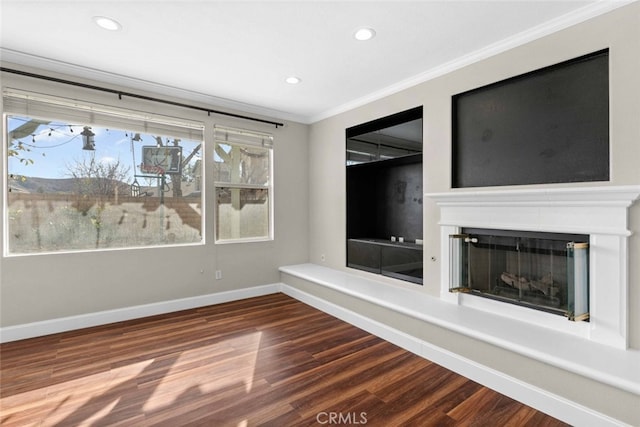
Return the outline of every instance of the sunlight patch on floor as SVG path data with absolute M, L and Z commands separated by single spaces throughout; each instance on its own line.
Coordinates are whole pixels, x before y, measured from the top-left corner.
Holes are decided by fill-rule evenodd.
M 102 372 L 49 386 L 46 391 L 46 399 L 53 408 L 50 413 L 44 416 L 44 425 L 53 425 L 64 420 L 69 415 L 91 404 L 92 400 L 104 393 L 105 383 L 109 384 L 109 388 L 114 388 L 133 380 L 151 364 L 154 360 L 147 360 L 108 371 Z M 113 401 L 100 408 L 85 421 L 88 423 L 99 420 L 111 412 L 120 401 L 121 396 L 114 396 Z M 3 412 L 7 409 L 3 407 Z
M 180 396 L 194 393 L 205 394 L 239 387 L 243 387 L 246 393 L 250 392 L 253 386 L 255 368 L 261 340 L 262 332 L 256 332 L 237 337 L 231 338 L 222 342 L 182 352 L 175 362 L 159 380 L 146 386 L 155 388 L 143 406 L 144 412 L 156 411 L 174 403 Z M 200 364 L 204 366 L 200 371 L 192 366 Z M 211 361 L 222 355 L 219 362 Z M 186 366 L 191 367 L 185 371 Z

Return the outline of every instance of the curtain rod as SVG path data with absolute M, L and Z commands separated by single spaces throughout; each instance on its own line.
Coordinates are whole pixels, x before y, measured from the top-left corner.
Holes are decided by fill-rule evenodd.
M 212 113 L 247 120 L 273 125 L 277 128 L 285 124 L 267 120 L 211 109 L 192 105 L 163 99 L 108 88 L 47 76 L 18 70 L 2 67 L 0 67 L 0 71 L 44 80 L 59 83 L 95 90 L 118 95 L 120 100 L 124 96 L 133 98 L 187 108 L 205 112 L 209 115 Z

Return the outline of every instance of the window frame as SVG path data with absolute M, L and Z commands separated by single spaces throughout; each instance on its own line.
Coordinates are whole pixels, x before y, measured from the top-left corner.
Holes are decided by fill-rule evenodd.
M 266 184 L 258 184 L 236 183 L 228 181 L 213 180 L 214 216 L 214 244 L 221 244 L 247 243 L 260 242 L 274 241 L 274 181 L 273 177 L 274 165 L 274 157 L 273 136 L 268 133 L 230 127 L 219 125 L 215 125 L 213 134 L 214 154 L 215 157 L 215 147 L 218 143 L 234 147 L 260 148 L 265 149 L 268 155 L 268 179 Z M 218 231 L 218 200 L 217 196 L 219 188 L 267 190 L 267 210 L 267 235 L 263 236 L 228 238 L 220 238 Z M 239 138 L 230 141 L 227 139 L 221 139 L 218 135 L 227 132 L 231 132 Z M 214 175 L 217 167 L 214 159 Z
M 136 122 L 133 129 L 140 130 L 150 127 L 149 132 L 160 131 L 164 129 L 175 129 L 176 137 L 200 142 L 202 177 L 202 192 L 200 196 L 201 213 L 200 218 L 200 240 L 191 242 L 156 244 L 144 244 L 144 242 L 129 246 L 122 246 L 87 248 L 77 248 L 71 247 L 59 250 L 46 250 L 30 252 L 19 252 L 11 251 L 9 238 L 3 239 L 1 255 L 6 258 L 15 257 L 77 253 L 82 253 L 191 246 L 202 246 L 206 244 L 206 197 L 204 193 L 205 181 L 205 159 L 207 155 L 205 139 L 205 123 L 201 121 L 169 115 L 146 112 L 133 107 L 118 107 L 82 100 L 72 99 L 61 96 L 32 92 L 20 89 L 3 88 L 2 95 L 3 99 L 1 117 L 3 130 L 1 138 L 3 142 L 2 155 L 3 175 L 0 179 L 4 189 L 1 203 L 3 207 L 2 228 L 5 237 L 10 232 L 9 213 L 9 153 L 8 140 L 9 136 L 8 121 L 10 117 L 26 117 L 34 119 L 76 123 L 78 119 L 70 120 L 69 113 L 91 117 L 85 124 L 99 128 L 104 128 L 122 131 L 131 131 L 129 124 Z M 120 125 L 116 124 L 121 117 L 124 122 Z M 59 113 L 55 110 L 58 105 L 61 109 Z M 100 118 L 93 121 L 94 114 Z M 137 172 L 135 170 L 131 172 L 135 176 Z

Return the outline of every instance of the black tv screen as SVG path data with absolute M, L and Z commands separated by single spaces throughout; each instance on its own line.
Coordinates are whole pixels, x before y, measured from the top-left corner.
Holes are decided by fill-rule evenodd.
M 453 124 L 452 165 L 452 184 L 453 188 L 512 185 L 600 181 L 609 181 L 609 83 L 608 49 L 587 55 L 453 96 L 452 101 Z

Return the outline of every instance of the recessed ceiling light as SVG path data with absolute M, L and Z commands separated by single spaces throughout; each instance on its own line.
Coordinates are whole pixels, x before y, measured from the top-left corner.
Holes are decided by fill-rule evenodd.
M 290 76 L 285 79 L 286 83 L 294 85 L 300 83 L 302 80 L 298 77 L 294 76 Z
M 120 30 L 122 28 L 121 24 L 114 20 L 110 18 L 102 16 L 97 16 L 93 17 L 93 19 L 96 24 L 105 30 L 114 31 Z
M 374 30 L 370 28 L 359 28 L 354 34 L 354 38 L 360 41 L 364 41 L 372 39 L 376 34 L 375 30 Z

